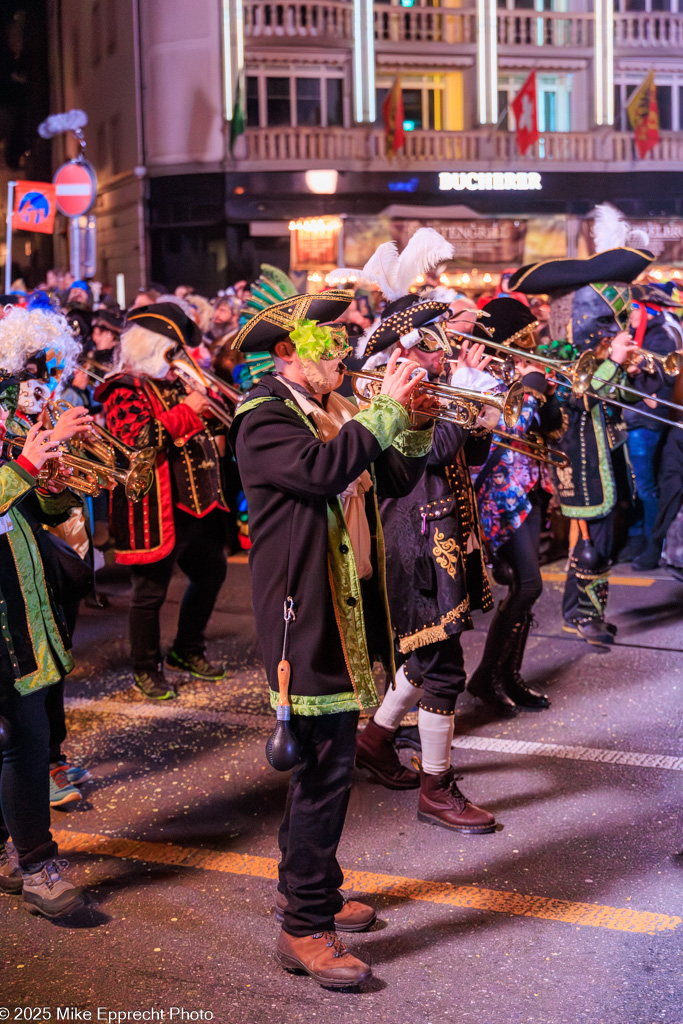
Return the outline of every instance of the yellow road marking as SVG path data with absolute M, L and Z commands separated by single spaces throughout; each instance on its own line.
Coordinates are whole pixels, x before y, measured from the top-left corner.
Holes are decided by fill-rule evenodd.
M 649 577 L 638 577 L 610 575 L 609 580 L 610 584 L 631 586 L 638 587 L 649 587 L 657 580 Z M 541 576 L 544 581 L 564 581 L 566 578 L 566 572 L 542 571 Z
M 651 934 L 673 930 L 682 922 L 680 917 L 644 911 L 548 898 L 509 891 L 502 891 L 361 871 L 350 870 L 345 872 L 344 887 L 365 893 L 384 894 L 399 898 L 550 920 L 576 925 L 604 928 L 624 932 Z M 173 865 L 277 880 L 277 863 L 276 859 L 227 852 L 223 853 L 198 848 L 60 830 L 53 833 L 62 853 L 75 852 Z

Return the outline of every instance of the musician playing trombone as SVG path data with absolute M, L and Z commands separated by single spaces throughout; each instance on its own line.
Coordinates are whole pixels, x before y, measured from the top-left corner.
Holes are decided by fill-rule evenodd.
M 225 674 L 224 665 L 206 659 L 204 633 L 226 574 L 224 546 L 226 505 L 221 484 L 221 457 L 216 438 L 217 428 L 210 420 L 216 400 L 197 390 L 187 391 L 170 368 L 171 359 L 202 341 L 199 329 L 175 303 L 163 302 L 137 308 L 128 317 L 121 341 L 120 366 L 97 390 L 94 397 L 103 404 L 107 429 L 122 443 L 140 450 L 149 446 L 157 448 L 153 487 L 140 501 L 130 502 L 120 486 L 112 492 L 111 516 L 118 563 L 131 566 L 133 593 L 130 609 L 130 639 L 135 686 L 147 699 L 162 700 L 176 696 L 175 686 L 166 681 L 160 645 L 160 614 L 176 562 L 190 580 L 181 603 L 175 640 L 165 659 L 165 669 L 208 680 L 221 680 Z
M 403 661 L 396 675 L 396 688 L 387 690 L 381 707 L 358 737 L 357 763 L 370 771 L 388 789 L 420 789 L 417 814 L 420 821 L 465 833 L 486 833 L 495 830 L 495 816 L 472 803 L 460 790 L 450 758 L 456 700 L 466 684 L 460 633 L 472 627 L 470 612 L 476 608 L 491 609 L 492 599 L 482 555 L 476 504 L 465 461 L 484 462 L 491 437 L 470 438 L 468 428 L 437 418 L 425 474 L 407 497 L 386 497 L 379 503 L 387 550 L 387 590 L 398 650 Z M 432 301 L 414 304 L 385 318 L 369 339 L 368 347 L 374 354 L 397 344 L 399 356 L 428 371 L 432 379 L 439 377 L 451 348 L 437 317 L 449 311 L 445 304 Z M 482 392 L 501 384 L 484 371 L 488 363 L 481 344 L 469 351 L 465 341 L 449 383 Z M 418 773 L 402 766 L 393 743 L 402 719 L 416 703 L 422 756 Z M 475 422 L 489 430 L 498 423 L 499 411 L 494 409 Z
M 525 398 L 520 420 L 511 430 L 518 442 L 494 433 L 491 450 L 485 462 L 471 471 L 482 526 L 496 582 L 509 586 L 509 592 L 499 604 L 490 623 L 480 663 L 466 685 L 469 692 L 504 715 L 512 718 L 518 710 L 540 711 L 551 705 L 545 694 L 526 685 L 520 672 L 532 619 L 532 609 L 542 592 L 539 552 L 541 526 L 552 489 L 547 467 L 533 455 L 544 452 L 542 446 L 523 444 L 530 434 L 559 437 L 562 431 L 562 414 L 552 386 L 548 384 L 544 368 L 533 362 L 538 323 L 528 306 L 512 298 L 495 298 L 484 307 L 488 316 L 484 323 L 473 328 L 473 333 L 487 330 L 495 341 L 529 351 L 529 359 L 514 357 L 514 367 L 524 386 Z

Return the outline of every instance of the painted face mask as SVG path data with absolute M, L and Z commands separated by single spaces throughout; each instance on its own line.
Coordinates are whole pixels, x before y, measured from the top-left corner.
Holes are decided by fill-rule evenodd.
M 348 341 L 346 330 L 343 326 L 320 326 L 314 321 L 305 319 L 297 322 L 296 328 L 290 332 L 290 338 L 294 344 L 304 373 L 309 384 L 316 394 L 327 394 L 335 390 L 341 383 L 343 372 L 341 365 L 342 358 L 351 351 Z
M 50 397 L 51 391 L 49 385 L 41 381 L 35 380 L 28 380 L 20 382 L 19 386 L 17 405 L 18 409 L 27 416 L 36 416 L 41 413 Z

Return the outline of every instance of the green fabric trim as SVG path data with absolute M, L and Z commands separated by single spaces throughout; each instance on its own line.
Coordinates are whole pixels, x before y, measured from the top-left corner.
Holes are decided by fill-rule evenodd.
M 569 518 L 579 519 L 586 518 L 599 518 L 605 515 L 613 508 L 616 498 L 611 462 L 606 438 L 606 434 L 601 417 L 601 406 L 597 403 L 590 412 L 598 450 L 598 468 L 603 489 L 603 501 L 600 505 L 592 506 L 568 506 L 560 504 L 562 514 Z
M 238 407 L 235 413 L 235 417 L 243 414 L 257 407 L 265 402 L 280 400 L 272 396 L 265 396 L 243 401 Z
M 431 450 L 434 426 L 426 429 L 410 429 L 402 431 L 394 440 L 392 446 L 396 449 L 403 455 L 407 457 L 419 458 L 428 455 Z
M 375 397 L 369 407 L 360 411 L 354 418 L 354 422 L 359 422 L 374 435 L 384 451 L 391 446 L 395 438 L 408 429 L 410 421 L 408 413 L 402 405 L 389 396 L 380 394 Z
M 0 470 L 0 514 L 5 514 L 35 486 L 35 478 L 19 465 L 13 462 L 7 462 Z
M 6 534 L 25 603 L 29 632 L 37 667 L 34 671 L 14 681 L 15 689 L 24 694 L 57 682 L 73 667 L 73 661 L 63 644 L 50 604 L 42 559 L 33 532 L 21 514 L 10 512 L 12 530 Z M 0 468 L 0 513 L 5 514 L 13 504 L 31 489 L 25 478 L 25 471 L 13 463 L 7 463 Z M 0 593 L 0 626 L 14 671 L 19 673 L 19 666 L 11 639 L 4 596 Z
M 353 691 L 349 691 L 340 693 L 316 696 L 290 695 L 291 711 L 292 715 L 309 717 L 342 712 L 359 710 L 358 702 Z M 271 708 L 275 709 L 278 703 L 279 695 L 277 691 L 270 690 L 270 698 Z M 378 700 L 373 706 L 380 704 Z

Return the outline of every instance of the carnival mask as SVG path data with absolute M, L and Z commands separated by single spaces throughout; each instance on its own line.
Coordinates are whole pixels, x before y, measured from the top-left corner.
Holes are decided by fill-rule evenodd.
M 49 399 L 51 394 L 51 390 L 49 385 L 41 381 L 32 379 L 30 380 L 22 381 L 19 385 L 17 405 L 18 409 L 26 416 L 37 416 L 42 412 Z
M 570 340 L 580 353 L 588 348 L 594 349 L 602 342 L 609 343 L 621 331 L 627 329 L 630 312 L 630 303 L 627 287 L 611 284 L 592 284 L 581 287 L 574 292 L 570 323 L 571 327 Z

